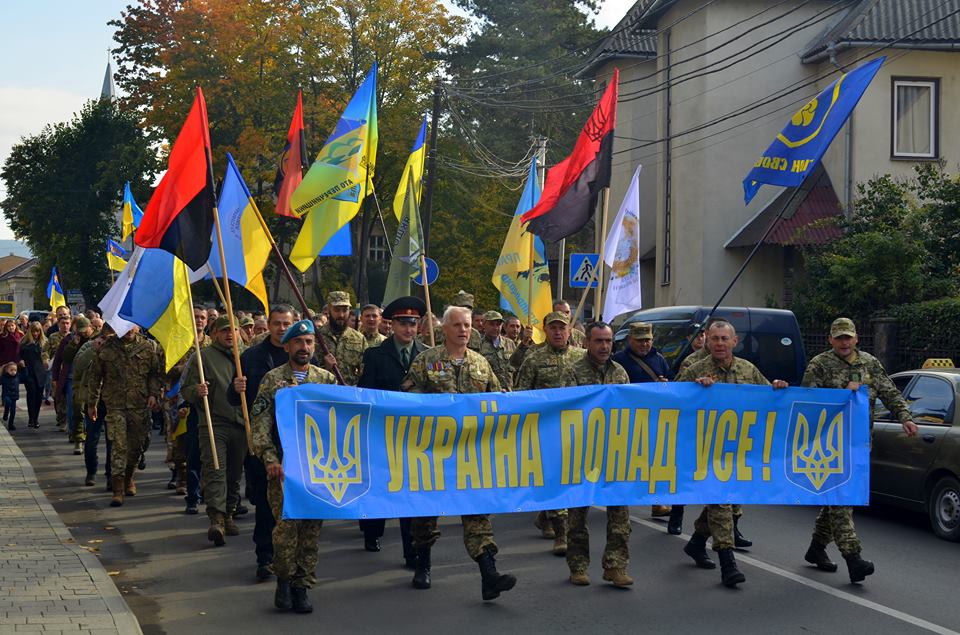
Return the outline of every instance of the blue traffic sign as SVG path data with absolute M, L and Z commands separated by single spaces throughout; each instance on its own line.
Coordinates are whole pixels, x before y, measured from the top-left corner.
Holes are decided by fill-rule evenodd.
M 428 284 L 433 284 L 437 279 L 439 275 L 439 268 L 436 262 L 430 258 L 425 258 L 427 281 Z M 422 271 L 413 279 L 415 283 L 423 287 Z
M 599 261 L 599 254 L 587 253 L 572 253 L 570 256 L 570 265 L 569 269 L 570 273 L 569 284 L 570 288 L 597 288 L 599 275 L 594 273 Z

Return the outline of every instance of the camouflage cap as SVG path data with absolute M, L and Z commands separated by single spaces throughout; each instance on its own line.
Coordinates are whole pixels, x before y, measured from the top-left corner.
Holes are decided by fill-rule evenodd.
M 568 325 L 570 324 L 570 318 L 565 314 L 561 312 L 553 311 L 555 312 L 548 313 L 544 319 L 543 324 L 547 325 L 553 322 L 561 322 Z
M 251 316 L 245 316 L 239 319 L 239 327 L 253 326 L 255 322 Z
M 832 324 L 830 330 L 830 337 L 836 338 L 837 337 L 844 336 L 857 337 L 856 328 L 854 322 L 848 318 L 842 317 L 836 319 Z
M 230 327 L 230 319 L 228 315 L 224 315 L 218 317 L 213 323 L 212 328 L 212 332 L 216 333 L 222 330 L 229 329 Z
M 636 339 L 653 339 L 653 329 L 652 324 L 643 322 L 634 322 L 629 325 L 629 336 Z
M 73 322 L 75 326 L 78 331 L 88 328 L 90 325 L 90 321 L 85 315 L 81 315 L 76 318 Z
M 484 313 L 483 316 L 484 321 L 503 321 L 503 317 L 502 314 L 496 311 L 491 310 Z
M 284 344 L 296 337 L 307 335 L 315 335 L 315 328 L 313 322 L 309 320 L 300 320 L 287 329 L 282 338 L 281 343 Z
M 352 305 L 349 294 L 344 291 L 333 291 L 327 294 L 326 302 L 330 306 L 344 306 L 351 307 Z
M 466 307 L 472 309 L 474 306 L 475 299 L 473 295 L 463 290 L 459 290 L 455 295 L 451 303 L 453 306 Z

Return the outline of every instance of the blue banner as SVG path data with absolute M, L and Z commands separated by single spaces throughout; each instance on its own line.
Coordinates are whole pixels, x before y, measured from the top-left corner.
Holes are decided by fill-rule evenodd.
M 327 519 L 381 518 L 517 512 L 595 505 L 699 504 L 718 503 L 816 505 L 865 505 L 869 496 L 869 417 L 867 392 L 831 389 L 790 388 L 776 391 L 764 386 L 718 384 L 706 389 L 694 383 L 650 383 L 626 385 L 588 386 L 522 392 L 461 395 L 425 395 L 312 384 L 282 389 L 276 396 L 276 413 L 284 457 L 284 517 Z

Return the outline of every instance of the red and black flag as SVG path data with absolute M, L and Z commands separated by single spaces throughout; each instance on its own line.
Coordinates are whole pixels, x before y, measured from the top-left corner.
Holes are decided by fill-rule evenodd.
M 210 158 L 211 146 L 206 107 L 202 92 L 198 86 L 193 106 L 170 152 L 167 171 L 156 188 L 145 211 L 139 228 L 135 235 L 135 243 L 141 247 L 162 249 L 175 255 L 195 271 L 206 264 L 212 247 L 213 211 L 215 200 Z
M 277 214 L 290 217 L 298 218 L 291 210 L 290 197 L 302 180 L 302 170 L 309 168 L 305 139 L 303 118 L 302 99 L 302 90 L 298 94 L 296 107 L 287 136 L 287 142 L 279 163 L 274 183 L 274 192 L 277 197 L 277 201 L 275 210 Z
M 521 223 L 527 223 L 526 229 L 546 240 L 558 241 L 574 234 L 584 227 L 591 218 L 599 192 L 610 183 L 612 152 L 618 93 L 619 70 L 615 68 L 612 80 L 580 133 L 572 153 L 564 160 L 548 170 L 543 191 L 539 203 L 521 217 Z

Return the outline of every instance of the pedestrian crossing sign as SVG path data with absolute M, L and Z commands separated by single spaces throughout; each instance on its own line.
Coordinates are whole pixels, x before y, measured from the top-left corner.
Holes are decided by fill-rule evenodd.
M 594 273 L 599 261 L 599 255 L 594 253 L 572 253 L 570 256 L 570 275 L 569 286 L 572 288 L 597 288 L 599 275 Z

